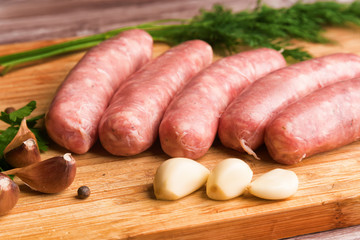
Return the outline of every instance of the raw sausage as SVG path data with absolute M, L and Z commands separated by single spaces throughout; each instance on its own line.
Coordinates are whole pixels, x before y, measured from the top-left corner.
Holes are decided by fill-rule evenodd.
M 196 159 L 204 155 L 213 143 L 218 127 L 219 118 L 226 107 L 240 92 L 257 79 L 272 71 L 285 66 L 286 62 L 280 53 L 272 49 L 263 48 L 255 50 L 243 52 L 217 61 L 202 71 L 189 82 L 181 93 L 176 96 L 167 109 L 160 125 L 159 134 L 162 149 L 169 155 L 173 157 L 184 157 Z
M 245 151 L 257 158 L 253 150 L 260 146 L 263 142 L 265 128 L 274 116 L 275 116 L 288 105 L 316 90 L 332 83 L 360 76 L 360 57 L 354 54 L 338 53 L 301 62 L 289 66 L 278 70 L 258 80 L 254 83 L 231 103 L 221 117 L 220 121 L 218 134 L 221 141 L 224 146 L 235 149 L 239 151 Z
M 115 94 L 108 108 L 105 112 L 100 122 L 99 129 L 100 140 L 104 148 L 114 155 L 125 156 L 134 155 L 143 152 L 152 145 L 158 134 L 158 128 L 162 117 L 169 103 L 175 94 L 182 89 L 185 84 L 197 73 L 212 62 L 212 49 L 208 44 L 200 40 L 192 40 L 181 44 L 169 50 L 148 64 L 143 68 L 132 76 Z
M 48 134 L 55 142 L 71 151 L 75 153 L 82 154 L 88 151 L 97 139 L 97 130 L 100 119 L 116 89 L 134 72 L 141 67 L 151 59 L 152 55 L 153 40 L 149 34 L 142 30 L 135 29 L 124 32 L 112 38 L 101 43 L 87 52 L 77 65 L 74 67 L 60 87 L 47 113 L 45 123 Z
M 282 112 L 270 123 L 265 132 L 265 143 L 269 152 L 273 159 L 280 163 L 287 164 L 294 164 L 300 162 L 303 158 L 308 157 L 314 154 L 331 150 L 350 143 L 360 139 L 360 78 L 335 83 L 308 95 L 302 99 L 289 106 Z

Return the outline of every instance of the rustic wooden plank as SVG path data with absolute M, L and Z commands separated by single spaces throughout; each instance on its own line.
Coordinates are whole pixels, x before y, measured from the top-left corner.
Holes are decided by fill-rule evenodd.
M 227 201 L 214 201 L 207 198 L 204 188 L 178 201 L 159 201 L 154 198 L 152 187 L 153 178 L 157 167 L 168 157 L 162 151 L 158 142 L 148 151 L 133 157 L 117 157 L 109 155 L 98 143 L 88 154 L 76 155 L 78 171 L 75 181 L 70 188 L 59 194 L 40 194 L 32 191 L 15 178 L 22 191 L 18 203 L 11 213 L 0 218 L 0 236 L 7 239 L 15 236 L 19 239 L 60 239 L 122 239 L 126 238 L 147 239 L 172 238 L 177 239 L 207 239 L 275 239 L 355 225 L 360 223 L 360 141 L 335 150 L 314 156 L 295 166 L 282 166 L 272 161 L 263 147 L 258 152 L 263 160 L 258 162 L 249 156 L 224 148 L 217 140 L 211 149 L 199 162 L 211 169 L 220 161 L 228 157 L 240 157 L 249 163 L 256 177 L 272 168 L 283 167 L 294 171 L 299 175 L 300 187 L 295 196 L 283 201 L 266 201 L 247 195 Z M 68 72 L 82 56 L 82 52 L 48 60 L 40 64 L 18 69 L 1 78 L 0 99 L 0 109 L 10 106 L 19 107 L 31 100 L 38 101 L 37 113 L 45 113 L 56 90 Z M 359 28 L 351 28 L 345 29 L 329 28 L 326 35 L 337 40 L 337 44 L 322 45 L 318 44 L 299 43 L 316 56 L 339 51 L 360 53 L 360 46 L 356 43 L 360 38 Z M 46 45 L 53 42 L 33 42 L 0 46 L 0 55 L 12 52 L 16 49 L 24 50 Z M 88 185 L 93 193 L 87 200 L 80 200 L 75 198 L 77 188 L 82 185 Z M 49 151 L 42 154 L 43 159 L 67 152 L 62 148 L 52 143 Z M 156 44 L 154 48 L 154 57 L 166 50 L 169 46 Z M 2 130 L 6 125 L 1 123 Z
M 360 238 L 360 226 L 352 226 L 354 227 L 342 228 L 344 229 L 339 229 L 332 231 L 327 231 L 314 234 L 307 234 L 302 236 L 298 236 L 290 239 L 295 240 L 312 240 L 317 239 L 338 240 L 338 239 L 345 240 L 356 240 Z
M 125 26 L 133 25 L 160 19 L 177 18 L 189 18 L 197 14 L 200 8 L 210 9 L 214 4 L 220 2 L 216 0 L 209 0 L 205 1 L 197 0 L 172 1 L 156 0 L 125 0 L 119 1 L 115 0 L 97 1 L 99 0 L 84 1 L 86 0 L 76 1 L 68 0 L 58 1 L 34 0 L 32 1 L 1 1 L 0 6 L 0 30 L 1 34 L 0 43 L 7 43 L 20 42 L 45 39 L 52 39 L 68 37 L 89 35 L 106 31 Z M 257 1 L 247 1 L 223 0 L 221 3 L 235 10 L 240 10 L 254 7 Z
M 199 13 L 199 9 L 209 9 L 215 4 L 220 3 L 228 8 L 238 11 L 248 9 L 254 9 L 256 5 L 256 0 L 239 1 L 235 0 L 188 0 L 176 1 L 154 0 L 124 0 L 120 1 L 114 0 L 89 0 L 91 1 L 81 0 L 76 1 L 70 0 L 55 1 L 53 0 L 34 0 L 30 1 L 10 0 L 2 0 L 0 3 L 0 31 L 1 33 L 0 44 L 38 40 L 53 39 L 69 37 L 90 35 L 107 31 L 125 26 L 133 25 L 155 20 L 173 18 L 190 18 Z M 262 0 L 263 3 L 273 7 L 284 7 L 292 5 L 297 0 Z

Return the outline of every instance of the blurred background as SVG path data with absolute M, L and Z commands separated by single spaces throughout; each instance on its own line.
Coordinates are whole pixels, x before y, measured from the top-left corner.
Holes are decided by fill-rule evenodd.
M 179 1 L 153 0 L 0 0 L 0 44 L 30 41 L 55 39 L 69 37 L 90 35 L 103 32 L 125 26 L 137 24 L 160 19 L 175 18 L 190 18 L 198 13 L 200 8 L 209 9 L 217 2 L 236 11 L 255 8 L 258 0 L 183 0 Z M 273 7 L 283 7 L 290 6 L 298 0 L 264 0 L 260 2 Z M 352 2 L 349 0 L 338 0 L 338 2 Z M 307 0 L 301 2 L 315 2 Z

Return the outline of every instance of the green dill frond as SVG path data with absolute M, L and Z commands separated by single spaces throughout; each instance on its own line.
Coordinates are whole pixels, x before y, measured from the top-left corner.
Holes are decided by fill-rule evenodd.
M 290 59 L 301 61 L 312 57 L 305 50 L 293 47 L 290 39 L 295 39 L 318 43 L 327 43 L 333 41 L 323 36 L 324 28 L 328 26 L 345 26 L 349 24 L 360 25 L 360 0 L 349 4 L 340 3 L 332 1 L 324 1 L 312 3 L 306 3 L 298 2 L 290 7 L 277 9 L 261 4 L 261 0 L 257 0 L 256 10 L 251 11 L 247 10 L 235 12 L 218 4 L 213 6 L 212 10 L 200 10 L 199 14 L 190 19 L 166 19 L 113 30 L 105 33 L 93 35 L 76 40 L 24 52 L 0 57 L 0 68 L 3 74 L 17 65 L 70 52 L 89 48 L 123 31 L 136 28 L 142 29 L 150 33 L 155 40 L 175 45 L 188 40 L 199 39 L 206 41 L 213 47 L 215 51 L 227 54 L 236 52 L 240 49 L 249 48 L 270 47 L 278 50 L 283 49 L 284 56 Z

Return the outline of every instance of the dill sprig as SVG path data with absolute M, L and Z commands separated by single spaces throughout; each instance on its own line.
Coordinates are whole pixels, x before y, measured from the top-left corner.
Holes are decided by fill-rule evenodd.
M 303 49 L 296 47 L 291 43 L 291 39 L 296 39 L 318 43 L 326 43 L 331 41 L 322 35 L 325 26 L 344 26 L 349 23 L 360 25 L 360 2 L 356 1 L 350 4 L 340 3 L 329 1 L 304 4 L 299 2 L 288 8 L 275 9 L 261 4 L 253 11 L 246 11 L 234 12 L 220 5 L 216 5 L 210 10 L 200 10 L 199 14 L 190 19 L 167 19 L 113 30 L 108 32 L 85 37 L 79 39 L 19 53 L 2 56 L 0 60 L 1 73 L 4 74 L 18 65 L 55 56 L 62 54 L 90 48 L 111 37 L 123 31 L 136 28 L 142 29 L 150 33 L 155 41 L 165 42 L 170 45 L 175 45 L 191 39 L 200 39 L 206 41 L 217 51 L 221 51 L 222 54 L 230 54 L 238 51 L 242 47 L 256 48 L 261 47 L 267 47 L 282 51 L 284 57 L 298 61 L 309 59 L 311 55 Z

